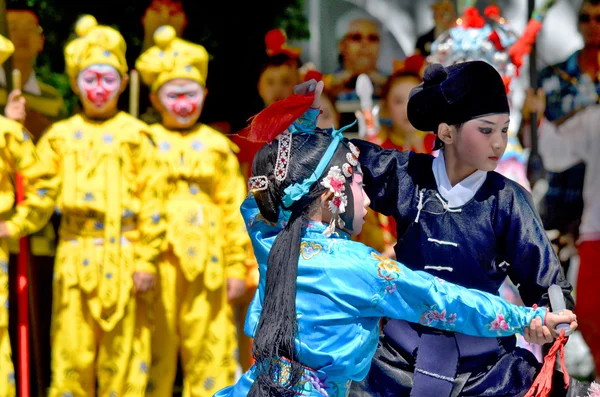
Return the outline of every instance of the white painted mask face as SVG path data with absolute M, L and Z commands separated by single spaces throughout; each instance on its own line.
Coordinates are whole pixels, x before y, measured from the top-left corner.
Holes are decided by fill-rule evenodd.
M 202 86 L 197 82 L 184 79 L 177 79 L 168 82 L 161 86 L 158 92 L 158 98 L 162 104 L 180 125 L 187 125 L 195 123 L 199 117 L 205 96 L 205 92 Z
M 99 110 L 105 109 L 116 97 L 119 94 L 122 82 L 121 78 L 118 72 L 113 66 L 107 65 L 91 65 L 80 72 L 77 79 L 77 83 L 80 93 L 81 100 L 92 105 Z

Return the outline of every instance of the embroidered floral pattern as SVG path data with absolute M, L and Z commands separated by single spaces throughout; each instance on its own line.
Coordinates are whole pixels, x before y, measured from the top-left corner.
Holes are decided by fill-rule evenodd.
M 496 318 L 489 324 L 486 326 L 492 331 L 498 331 L 499 336 L 501 333 L 502 335 L 502 331 L 508 331 L 510 327 L 505 319 L 504 315 L 501 313 L 497 313 Z
M 401 271 L 397 263 L 391 259 L 373 252 L 371 255 L 379 261 L 378 266 L 378 276 L 383 279 L 387 281 L 392 281 L 399 278 Z
M 322 246 L 319 244 L 315 244 L 314 242 L 310 242 L 310 244 L 307 242 L 302 242 L 300 247 L 301 249 L 301 254 L 303 259 L 308 260 L 309 260 L 319 254 L 322 250 Z
M 327 386 L 325 383 L 325 381 L 321 379 L 313 373 L 308 374 L 308 379 L 313 386 L 314 388 L 320 395 L 328 397 L 329 395 L 326 390 Z
M 385 257 L 372 251 L 371 256 L 377 260 L 377 275 L 383 280 L 383 284 L 379 291 L 372 297 L 372 303 L 375 307 L 380 301 L 384 299 L 385 295 L 393 293 L 396 289 L 395 281 L 401 277 L 402 272 L 397 263 L 389 258 Z
M 447 314 L 445 309 L 441 311 L 438 310 L 437 305 L 433 305 L 427 310 L 423 312 L 420 318 L 419 323 L 425 325 L 430 326 L 439 322 L 436 326 L 439 326 L 443 323 L 445 323 L 446 327 L 450 328 L 454 326 L 457 318 L 457 314 L 455 313 Z

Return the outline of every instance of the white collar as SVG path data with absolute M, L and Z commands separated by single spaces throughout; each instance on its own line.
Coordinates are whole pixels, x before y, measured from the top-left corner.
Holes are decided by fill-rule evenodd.
M 445 165 L 444 151 L 440 149 L 438 157 L 434 158 L 432 165 L 432 169 L 438 190 L 442 197 L 448 201 L 449 208 L 454 208 L 462 206 L 472 199 L 476 193 L 486 180 L 487 175 L 487 171 L 478 170 L 452 187 L 448 177 Z
M 40 88 L 34 71 L 33 70 L 29 77 L 28 81 L 23 85 L 23 92 L 35 95 L 41 95 L 42 93 Z M 6 81 L 6 73 L 4 69 L 0 67 L 0 85 L 5 87 L 7 82 Z

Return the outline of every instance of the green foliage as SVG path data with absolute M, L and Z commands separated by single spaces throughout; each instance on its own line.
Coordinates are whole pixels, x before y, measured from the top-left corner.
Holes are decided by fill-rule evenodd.
M 308 28 L 308 21 L 305 14 L 304 7 L 304 0 L 294 0 L 283 11 L 283 13 L 277 16 L 275 20 L 275 25 L 285 31 L 289 39 L 302 40 L 306 40 L 310 39 L 310 32 Z
M 262 103 L 256 92 L 256 85 L 261 66 L 265 60 L 264 36 L 268 30 L 277 27 L 285 29 L 290 39 L 309 39 L 307 18 L 304 13 L 304 0 L 214 1 L 182 0 L 189 22 L 184 35 L 185 39 L 204 45 L 211 56 L 208 79 L 209 94 L 202 118 L 206 122 L 221 120 L 230 121 L 237 128 L 245 123 L 250 116 L 262 108 Z M 144 35 L 141 19 L 151 0 L 92 0 L 75 2 L 71 0 L 7 0 L 7 8 L 28 8 L 36 13 L 44 30 L 45 40 L 44 51 L 38 56 L 36 72 L 40 80 L 55 87 L 64 95 L 65 101 L 70 112 L 76 108 L 77 99 L 70 89 L 69 79 L 64 72 L 65 68 L 63 52 L 65 44 L 74 38 L 73 27 L 78 17 L 84 14 L 91 14 L 101 23 L 119 29 L 127 44 L 127 59 L 130 69 L 141 52 Z M 147 108 L 147 92 L 142 91 L 140 109 Z M 126 109 L 127 98 L 123 97 L 120 103 Z

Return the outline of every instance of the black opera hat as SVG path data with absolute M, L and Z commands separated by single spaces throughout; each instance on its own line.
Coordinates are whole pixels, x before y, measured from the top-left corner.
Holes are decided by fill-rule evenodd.
M 493 66 L 483 61 L 470 61 L 446 67 L 440 64 L 432 64 L 425 69 L 423 82 L 411 91 L 407 109 L 409 121 L 419 130 L 437 133 L 438 125 L 443 122 L 453 126 L 478 117 L 490 114 L 509 113 L 509 104 L 504 83 L 500 75 Z

